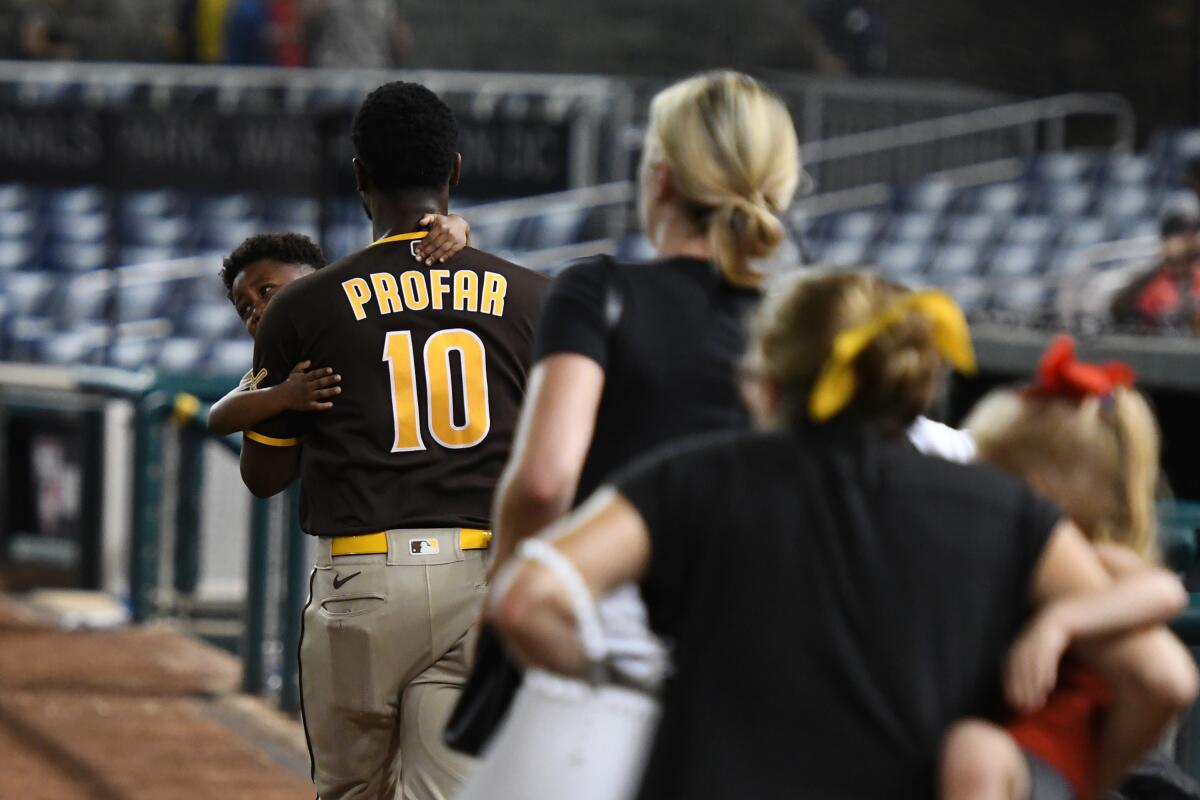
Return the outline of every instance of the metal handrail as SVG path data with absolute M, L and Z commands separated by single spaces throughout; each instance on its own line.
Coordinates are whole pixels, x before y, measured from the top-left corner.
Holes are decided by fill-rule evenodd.
M 874 131 L 861 132 L 808 143 L 801 146 L 802 161 L 807 165 L 850 156 L 864 155 L 978 133 L 983 133 L 1038 122 L 1047 122 L 1077 114 L 1113 114 L 1118 124 L 1113 150 L 1126 153 L 1132 148 L 1135 130 L 1135 116 L 1131 104 L 1119 95 L 1099 93 L 1071 93 L 1062 95 L 1004 105 L 904 124 Z

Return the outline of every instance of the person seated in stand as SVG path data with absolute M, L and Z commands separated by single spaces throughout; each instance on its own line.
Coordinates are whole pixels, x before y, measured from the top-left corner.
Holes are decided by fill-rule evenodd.
M 1032 615 L 1060 600 L 1109 592 L 1113 582 L 1078 526 L 1016 478 L 986 464 L 962 465 L 918 453 L 903 433 L 934 398 L 944 359 L 967 371 L 975 366 L 965 318 L 942 292 L 907 292 L 866 273 L 843 272 L 802 279 L 768 302 L 759 320 L 745 373 L 746 393 L 761 431 L 709 436 L 659 451 L 613 477 L 580 509 L 527 542 L 492 586 L 487 612 L 524 663 L 602 683 L 610 665 L 594 601 L 625 582 L 638 580 L 653 629 L 673 642 L 674 668 L 664 688 L 662 717 L 640 790 L 641 798 L 791 797 L 928 798 L 937 794 L 937 759 L 944 733 L 955 721 L 999 708 L 1004 655 Z M 1149 749 L 1196 691 L 1196 670 L 1187 651 L 1163 631 L 1150 628 L 1102 646 L 1083 641 L 1071 647 L 1117 691 L 1138 687 L 1128 676 L 1153 667 L 1172 679 L 1143 694 L 1124 726 L 1126 753 Z
M 1110 307 L 1113 318 L 1116 323 L 1156 329 L 1182 326 L 1199 330 L 1197 310 L 1200 305 L 1200 220 L 1192 210 L 1176 210 L 1166 213 L 1160 224 L 1161 245 L 1159 258 L 1153 269 L 1138 277 L 1116 295 Z
M 1123 364 L 1092 365 L 1075 360 L 1073 340 L 1062 335 L 1049 346 L 1033 386 L 995 391 L 971 412 L 965 425 L 976 441 L 980 458 L 1022 479 L 1059 504 L 1090 540 L 1115 584 L 1109 593 L 1054 602 L 1038 613 L 1009 653 L 1005 684 L 1009 706 L 1016 712 L 1002 725 L 979 719 L 961 722 L 948 734 L 942 760 L 942 797 L 951 800 L 974 798 L 1093 797 L 1116 785 L 1145 745 L 1134 734 L 1142 694 L 1171 688 L 1157 684 L 1172 677 L 1151 664 L 1147 672 L 1129 676 L 1143 688 L 1114 694 L 1103 680 L 1073 657 L 1061 658 L 1075 642 L 1093 640 L 1166 622 L 1186 605 L 1186 594 L 1177 577 L 1158 567 L 1154 501 L 1158 475 L 1159 433 L 1148 404 L 1133 387 L 1133 372 Z
M 308 237 L 294 233 L 270 233 L 249 237 L 224 260 L 220 276 L 230 300 L 251 337 L 255 336 L 261 316 L 275 294 L 290 283 L 325 266 L 326 260 L 321 248 Z M 213 405 L 208 416 L 208 428 L 213 434 L 227 435 L 248 429 L 285 411 L 327 411 L 333 407 L 333 399 L 341 392 L 339 376 L 329 367 L 313 369 L 309 360 L 296 365 L 286 381 L 266 389 L 257 389 L 258 378 L 249 370 L 235 388 Z M 459 215 L 426 214 L 419 223 L 431 233 L 416 245 L 418 256 L 428 265 L 442 262 L 468 245 L 470 229 L 467 221 Z

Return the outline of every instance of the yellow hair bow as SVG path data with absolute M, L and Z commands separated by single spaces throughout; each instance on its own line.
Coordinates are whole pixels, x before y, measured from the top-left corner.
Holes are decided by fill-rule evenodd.
M 911 311 L 917 311 L 929 318 L 933 325 L 933 344 L 937 351 L 963 373 L 973 373 L 977 366 L 966 319 L 954 301 L 942 291 L 928 290 L 906 295 L 865 323 L 842 331 L 835 337 L 830 354 L 820 372 L 810 394 L 809 417 L 816 422 L 824 422 L 843 410 L 853 398 L 856 388 L 854 362 L 864 349 L 884 330 L 898 323 Z

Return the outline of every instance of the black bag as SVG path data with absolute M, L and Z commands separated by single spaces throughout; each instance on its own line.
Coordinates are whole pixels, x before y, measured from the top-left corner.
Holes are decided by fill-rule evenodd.
M 503 721 L 523 680 L 523 674 L 519 666 L 509 657 L 499 634 L 489 625 L 484 625 L 480 631 L 474 664 L 444 731 L 444 741 L 448 747 L 471 756 L 479 756 L 482 750 Z M 600 256 L 606 268 L 605 326 L 610 335 L 620 319 L 623 308 L 623 295 L 616 285 L 614 264 L 608 256 Z

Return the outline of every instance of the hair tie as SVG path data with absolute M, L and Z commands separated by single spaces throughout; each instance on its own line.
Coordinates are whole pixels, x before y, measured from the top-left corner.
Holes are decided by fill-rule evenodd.
M 927 317 L 933 325 L 933 343 L 935 350 L 961 372 L 972 373 L 977 369 L 968 326 L 963 313 L 949 296 L 939 291 L 929 290 L 909 294 L 896 301 L 868 321 L 840 332 L 834 339 L 830 352 L 812 388 L 809 405 L 809 417 L 816 422 L 824 422 L 844 409 L 853 398 L 856 388 L 854 362 L 864 349 L 884 330 L 899 323 L 909 312 L 916 311 Z
M 1030 393 L 1041 396 L 1056 396 L 1077 400 L 1090 396 L 1110 398 L 1116 388 L 1132 387 L 1136 375 L 1130 366 L 1122 362 L 1108 362 L 1104 364 L 1093 364 L 1077 360 L 1074 339 L 1068 335 L 1062 334 L 1054 338 L 1047 348 L 1039 364 L 1035 383 L 1030 388 Z

